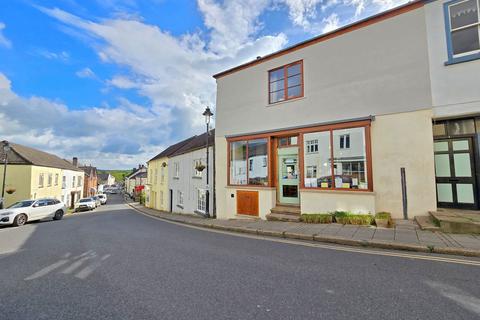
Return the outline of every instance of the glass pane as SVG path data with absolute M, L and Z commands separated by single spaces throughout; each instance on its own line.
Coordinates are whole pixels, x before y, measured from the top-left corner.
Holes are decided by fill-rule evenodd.
M 301 85 L 301 77 L 300 75 L 296 75 L 288 78 L 288 87 L 298 86 Z
M 446 131 L 445 124 L 443 123 L 439 124 L 434 124 L 433 127 L 433 135 L 436 136 L 441 136 L 446 135 Z
M 337 130 L 333 130 L 334 158 L 334 163 L 335 185 L 336 188 L 356 189 L 368 189 L 366 156 L 365 133 L 365 129 L 363 128 L 356 128 Z M 340 140 L 343 138 L 343 146 L 345 147 L 345 137 L 349 135 L 349 148 L 343 148 Z
M 298 179 L 298 175 L 297 160 L 296 158 L 284 158 L 282 161 L 281 175 L 282 174 L 281 178 L 285 180 L 293 180 Z
M 288 77 L 295 75 L 302 73 L 301 72 L 300 64 L 296 64 L 296 65 L 291 66 L 287 68 Z
M 474 120 L 472 119 L 467 119 L 465 120 L 450 121 L 448 130 L 450 135 L 475 134 L 475 127 Z
M 474 203 L 474 199 L 473 186 L 472 184 L 458 184 L 456 185 L 457 195 L 457 202 L 460 203 L 467 203 L 472 204 Z
M 284 197 L 293 198 L 297 198 L 298 196 L 298 186 L 294 185 L 284 185 L 282 189 L 282 196 Z
M 450 6 L 450 14 L 451 28 L 454 29 L 465 26 L 473 24 L 478 22 L 478 13 L 477 0 L 470 0 L 456 4 Z
M 248 184 L 257 185 L 268 185 L 268 151 L 268 143 L 267 139 L 259 139 L 257 140 L 252 140 L 248 142 L 248 153 L 249 167 Z
M 286 91 L 282 90 L 270 94 L 270 102 L 272 103 L 282 101 L 285 99 L 284 94 L 284 92 Z
M 440 202 L 453 202 L 453 198 L 452 185 L 448 183 L 437 183 L 437 201 Z
M 297 97 L 301 95 L 301 86 L 298 86 L 294 87 L 288 88 L 288 98 Z
M 478 26 L 474 26 L 472 27 L 452 32 L 452 39 L 453 53 L 454 55 L 459 54 L 466 53 L 480 49 L 479 36 L 478 31 Z
M 448 142 L 444 141 L 440 141 L 442 142 L 435 142 L 434 145 L 434 151 L 437 152 L 441 152 L 448 151 Z
M 270 83 L 270 92 L 274 92 L 276 91 L 283 90 L 285 82 L 282 80 L 278 81 L 277 81 Z
M 326 131 L 325 132 L 309 133 L 304 135 L 304 164 L 305 168 L 311 167 L 312 172 L 309 178 L 305 177 L 305 187 L 319 187 L 328 188 L 332 187 L 330 147 L 330 132 Z M 315 145 L 318 147 L 318 152 L 309 152 L 308 146 L 313 144 L 309 143 L 309 141 L 316 141 Z M 315 169 L 313 172 L 313 166 Z M 314 148 L 317 150 L 317 147 Z
M 284 69 L 282 68 L 274 71 L 270 71 L 269 81 L 272 82 L 284 79 Z
M 247 184 L 247 174 L 246 169 L 247 165 L 246 160 L 246 145 L 247 145 L 246 141 L 240 141 L 231 143 L 230 156 L 230 184 L 240 185 Z
M 450 165 L 450 159 L 448 154 L 436 154 L 435 157 L 435 169 L 436 177 L 449 177 L 451 176 Z
M 291 137 L 290 140 L 290 144 L 293 145 L 297 145 L 298 143 L 298 137 L 294 136 L 296 137 Z
M 467 140 L 459 140 L 457 141 L 453 141 L 453 150 L 456 151 L 469 150 L 469 141 Z
M 458 154 L 454 154 L 454 160 L 455 176 L 458 177 L 471 177 L 472 175 L 471 171 L 470 154 L 468 153 L 462 153 Z

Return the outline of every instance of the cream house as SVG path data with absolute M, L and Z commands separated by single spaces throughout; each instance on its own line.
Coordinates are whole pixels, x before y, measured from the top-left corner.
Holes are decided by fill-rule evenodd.
M 477 169 L 479 144 L 477 137 L 480 112 L 480 91 L 478 87 L 480 61 L 478 0 L 438 1 L 415 1 L 214 75 L 217 82 L 216 155 L 217 217 L 225 219 L 240 216 L 255 216 L 265 219 L 274 212 L 315 213 L 345 210 L 362 213 L 389 211 L 396 218 L 420 216 L 441 207 L 478 209 Z

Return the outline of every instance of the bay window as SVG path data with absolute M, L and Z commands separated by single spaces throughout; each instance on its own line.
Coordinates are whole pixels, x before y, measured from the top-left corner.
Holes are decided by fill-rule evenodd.
M 268 163 L 268 139 L 260 139 L 240 141 L 230 142 L 230 184 L 235 185 L 253 185 L 268 186 L 268 172 L 269 168 Z
M 304 163 L 305 173 L 304 184 L 306 188 L 346 189 L 369 190 L 369 184 L 367 170 L 367 152 L 366 127 L 359 127 L 357 128 L 351 128 L 309 133 L 304 134 Z M 307 141 L 318 141 L 318 152 L 312 152 L 311 146 Z

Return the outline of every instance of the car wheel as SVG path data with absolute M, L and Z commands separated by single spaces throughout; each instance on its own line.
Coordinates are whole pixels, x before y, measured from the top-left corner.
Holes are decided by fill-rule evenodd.
M 53 220 L 61 220 L 63 218 L 63 214 L 64 214 L 62 210 L 57 210 L 55 213 L 54 218 L 53 216 Z
M 27 216 L 24 214 L 20 214 L 15 217 L 13 222 L 13 226 L 23 226 L 27 221 Z

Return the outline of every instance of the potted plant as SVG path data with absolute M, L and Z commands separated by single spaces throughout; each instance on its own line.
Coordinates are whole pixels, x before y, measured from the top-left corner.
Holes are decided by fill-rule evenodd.
M 206 167 L 204 164 L 200 163 L 198 163 L 195 168 L 197 171 L 202 172 Z
M 6 193 L 11 194 L 13 194 L 16 190 L 16 188 L 10 187 L 6 188 Z
M 391 223 L 391 214 L 388 212 L 378 212 L 375 216 L 375 223 L 377 227 L 388 228 Z

